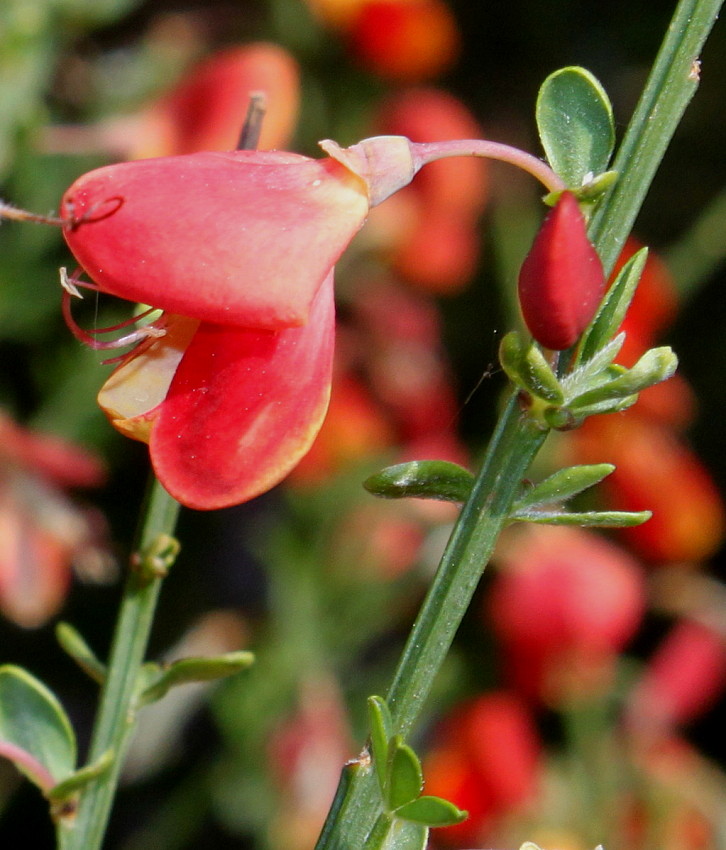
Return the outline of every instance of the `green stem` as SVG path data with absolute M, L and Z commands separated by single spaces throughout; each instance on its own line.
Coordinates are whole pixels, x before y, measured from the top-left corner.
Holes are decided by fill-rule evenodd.
M 518 408 L 517 396 L 512 395 L 492 439 L 471 496 L 463 509 L 446 549 L 440 566 L 409 638 L 387 696 L 395 732 L 405 736 L 411 729 L 432 686 L 435 675 L 443 662 L 510 510 L 524 476 L 547 434 Z M 337 827 L 324 830 L 316 850 L 342 850 L 363 846 L 377 813 L 376 802 L 379 796 L 374 773 L 370 768 L 359 770 L 350 780 L 345 802 L 338 807 L 346 816 L 338 820 Z
M 61 838 L 62 850 L 98 850 L 102 843 L 126 749 L 135 724 L 134 698 L 140 668 L 143 662 L 156 605 L 163 578 L 163 569 L 154 570 L 147 553 L 152 553 L 159 540 L 165 546 L 165 541 L 173 535 L 179 508 L 178 504 L 153 477 L 148 490 L 135 549 L 134 566 L 138 560 L 140 568 L 131 569 L 126 582 L 109 661 L 107 678 L 103 687 L 87 763 L 93 763 L 109 750 L 114 752 L 112 767 L 87 786 L 81 795 L 77 815 L 72 828 L 64 832 Z
M 649 77 L 612 166 L 620 174 L 617 182 L 593 215 L 590 226 L 590 237 L 598 249 L 606 271 L 611 270 L 631 229 L 659 165 L 686 108 L 697 89 L 700 71 L 698 60 L 703 45 L 718 15 L 723 0 L 680 0 Z
M 512 397 L 501 417 L 470 498 L 459 517 L 438 572 L 406 646 L 388 694 L 395 730 L 405 736 L 411 729 L 422 708 L 436 674 L 445 657 L 508 514 L 522 478 L 547 435 L 518 411 L 516 397 Z M 721 4 L 720 0 L 681 0 L 614 164 L 620 175 L 617 184 L 593 217 L 590 233 L 606 267 L 613 265 L 626 238 L 678 122 L 697 86 L 696 61 L 700 50 L 714 22 Z M 379 815 L 381 800 L 372 768 L 361 764 L 355 774 L 346 777 L 347 789 L 336 797 L 335 813 L 330 816 L 315 850 L 350 850 L 363 845 Z

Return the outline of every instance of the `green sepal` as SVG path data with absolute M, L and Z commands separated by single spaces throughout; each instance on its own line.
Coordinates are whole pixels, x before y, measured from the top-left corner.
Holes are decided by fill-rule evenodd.
M 499 357 L 503 369 L 513 383 L 533 396 L 555 404 L 561 404 L 564 400 L 564 393 L 561 385 L 541 351 L 536 345 L 523 342 L 519 334 L 513 331 L 505 335 L 500 344 Z
M 402 738 L 397 735 L 390 739 L 386 781 L 384 792 L 388 811 L 397 811 L 403 806 L 410 803 L 418 798 L 423 787 L 423 775 L 420 761 L 411 747 L 404 743 Z
M 613 528 L 621 528 L 638 526 L 650 519 L 653 514 L 649 511 L 635 512 L 613 511 L 572 512 L 564 511 L 548 511 L 532 509 L 514 510 L 510 515 L 510 521 L 525 522 L 548 525 Z
M 594 205 L 604 193 L 614 186 L 619 176 L 619 171 L 609 170 L 594 176 L 578 187 L 572 187 L 565 190 L 556 190 L 545 195 L 542 200 L 548 207 L 554 207 L 564 191 L 571 191 L 578 201 L 582 212 L 587 219 Z
M 513 513 L 518 513 L 537 506 L 565 501 L 599 483 L 614 471 L 615 466 L 607 463 L 588 465 L 578 465 L 562 469 L 551 475 L 524 493 L 513 505 Z
M 670 377 L 675 373 L 678 363 L 677 357 L 670 347 L 665 346 L 657 348 L 649 349 L 632 368 L 623 370 L 622 366 L 616 370 L 621 373 L 611 380 L 607 380 L 568 401 L 569 405 L 577 415 L 579 409 L 603 402 L 622 400 Z M 616 367 L 608 367 L 612 370 Z
M 402 820 L 395 818 L 382 845 L 381 850 L 423 850 L 427 847 L 429 829 L 425 826 L 416 822 Z
M 607 191 L 614 186 L 617 181 L 620 173 L 611 169 L 598 174 L 578 188 L 574 189 L 573 192 L 580 203 L 592 203 L 596 201 Z
M 146 664 L 142 669 L 140 680 L 140 691 L 137 704 L 139 707 L 162 698 L 172 687 L 197 682 L 211 681 L 233 675 L 249 667 L 254 661 L 253 653 L 245 651 L 234 651 L 211 657 L 191 657 L 178 660 L 164 666 L 153 663 Z
M 393 727 L 389 708 L 385 700 L 378 696 L 370 696 L 367 701 L 370 730 L 370 745 L 373 762 L 381 792 L 385 795 L 389 753 L 389 741 L 393 734 Z
M 608 290 L 595 316 L 583 335 L 580 343 L 577 358 L 578 362 L 585 361 L 594 356 L 619 330 L 632 300 L 647 260 L 648 248 L 642 248 L 627 261 Z
M 73 772 L 70 776 L 60 782 L 47 792 L 46 796 L 51 803 L 57 803 L 67 799 L 82 789 L 89 783 L 105 773 L 113 764 L 115 757 L 115 753 L 112 749 L 106 751 L 101 757 L 91 764 Z
M 547 77 L 540 88 L 536 106 L 536 117 L 540 138 L 549 163 L 569 188 L 576 190 L 606 170 L 614 147 L 615 135 L 612 109 L 608 96 L 596 78 L 584 68 L 571 66 L 559 70 Z
M 67 778 L 75 770 L 76 754 L 76 742 L 74 733 L 66 713 L 53 693 L 41 682 L 24 669 L 13 665 L 3 665 L 0 669 L 0 741 L 6 742 L 27 754 L 28 759 L 9 756 L 19 770 L 46 793 L 54 784 Z
M 385 498 L 420 498 L 463 503 L 468 499 L 474 480 L 472 473 L 455 463 L 439 460 L 423 460 L 408 462 L 390 466 L 371 476 L 363 482 L 364 488 L 374 495 Z
M 551 403 L 560 404 L 565 400 L 563 390 L 556 376 L 539 348 L 533 344 L 525 351 L 521 363 L 521 376 L 525 387 L 530 393 Z
M 106 676 L 106 666 L 100 661 L 79 632 L 67 622 L 60 622 L 56 625 L 55 632 L 56 638 L 61 647 L 87 675 L 99 684 L 103 684 Z
M 421 796 L 396 811 L 396 817 L 422 824 L 431 827 L 440 827 L 453 825 L 461 822 L 467 818 L 468 813 L 461 810 L 451 802 L 435 796 Z

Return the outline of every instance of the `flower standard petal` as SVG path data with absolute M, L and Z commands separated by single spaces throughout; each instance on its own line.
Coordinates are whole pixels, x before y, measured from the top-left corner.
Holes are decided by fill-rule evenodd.
M 95 170 L 79 178 L 64 195 L 62 210 L 67 244 L 88 274 L 106 292 L 208 322 L 258 329 L 276 329 L 305 324 L 315 293 L 367 215 L 369 200 L 365 181 L 334 159 L 315 160 L 283 152 L 236 151 L 228 153 L 204 153 L 123 163 Z
M 246 330 L 202 322 L 179 365 L 165 400 L 159 407 L 151 432 L 150 446 L 152 463 L 161 483 L 184 505 L 201 510 L 230 506 L 253 498 L 278 483 L 308 450 L 322 423 L 329 399 L 334 335 L 334 311 L 331 273 L 315 298 L 307 326 L 273 331 Z

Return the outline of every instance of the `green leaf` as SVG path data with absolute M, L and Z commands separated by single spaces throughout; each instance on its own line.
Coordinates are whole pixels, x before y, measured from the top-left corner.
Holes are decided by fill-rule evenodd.
M 643 248 L 631 257 L 625 264 L 608 290 L 606 295 L 588 329 L 584 332 L 578 354 L 578 361 L 585 361 L 591 358 L 618 332 L 632 300 L 647 260 L 648 248 Z
M 65 622 L 59 622 L 55 630 L 56 638 L 64 651 L 77 663 L 79 667 L 98 683 L 103 684 L 106 674 L 106 667 L 96 656 L 83 637 L 74 627 Z
M 509 520 L 548 525 L 619 528 L 638 526 L 651 518 L 653 512 L 647 511 L 638 512 L 604 511 L 578 512 L 524 510 L 512 512 Z
M 435 796 L 422 796 L 396 811 L 396 816 L 432 827 L 441 827 L 459 823 L 467 818 L 468 813 L 461 810 L 451 802 Z
M 422 460 L 403 463 L 388 467 L 366 479 L 363 483 L 364 488 L 373 494 L 385 498 L 422 498 L 463 503 L 468 499 L 474 479 L 473 475 L 466 469 L 454 463 L 438 460 Z
M 577 408 L 609 401 L 617 401 L 633 395 L 672 376 L 677 369 L 678 359 L 670 347 L 665 346 L 648 350 L 633 367 L 624 371 L 613 379 L 604 382 L 568 401 L 574 413 L 578 413 Z
M 585 68 L 571 66 L 559 70 L 550 75 L 541 86 L 536 105 L 536 118 L 541 141 L 550 164 L 570 189 L 576 189 L 606 170 L 614 147 L 615 135 L 612 108 L 607 95 L 598 80 Z
M 73 730 L 66 714 L 54 694 L 43 684 L 24 669 L 11 665 L 0 666 L 0 741 L 13 745 L 21 751 L 20 757 L 12 759 L 18 768 L 32 781 L 47 791 L 47 778 L 42 776 L 42 770 L 47 771 L 54 784 L 63 780 L 74 772 L 76 757 L 76 744 Z M 26 754 L 29 758 L 25 759 L 22 754 Z
M 614 471 L 614 465 L 606 463 L 601 464 L 572 466 L 558 471 L 535 486 L 514 503 L 512 512 L 517 513 L 536 506 L 564 501 L 597 484 Z
M 389 811 L 394 811 L 416 799 L 420 794 L 423 787 L 423 775 L 420 761 L 411 747 L 405 744 L 399 736 L 394 736 L 390 743 L 387 778 L 385 791 L 387 804 Z
M 429 829 L 421 824 L 410 821 L 406 821 L 396 818 L 393 823 L 383 844 L 381 850 L 426 850 Z
M 211 681 L 233 675 L 249 667 L 254 661 L 253 653 L 245 651 L 235 651 L 212 657 L 191 657 L 178 660 L 165 667 L 154 664 L 145 665 L 144 678 L 138 704 L 140 706 L 160 699 L 173 687 L 196 682 Z
M 370 728 L 371 752 L 381 791 L 385 796 L 385 790 L 388 766 L 389 741 L 393 733 L 393 727 L 389 709 L 385 700 L 378 696 L 371 696 L 368 700 L 368 712 Z

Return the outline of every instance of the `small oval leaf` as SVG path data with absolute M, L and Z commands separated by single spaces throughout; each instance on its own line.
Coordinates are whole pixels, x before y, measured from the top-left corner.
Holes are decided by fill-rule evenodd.
M 438 460 L 422 460 L 398 464 L 384 469 L 363 482 L 364 488 L 373 494 L 385 498 L 422 498 L 463 503 L 468 499 L 475 477 L 466 469 L 454 463 Z
M 55 696 L 47 687 L 24 669 L 11 665 L 5 665 L 0 668 L 0 741 L 8 742 L 22 752 L 21 757 L 12 759 L 18 768 L 32 781 L 45 790 L 46 781 L 33 770 L 33 763 L 41 766 L 53 780 L 53 785 L 73 774 L 76 758 L 76 741 L 71 725 L 65 712 Z M 26 753 L 31 757 L 27 761 L 22 758 L 22 753 Z
M 614 511 L 601 511 L 579 512 L 523 510 L 514 512 L 510 515 L 510 520 L 547 525 L 611 528 L 621 528 L 638 526 L 650 519 L 653 513 L 649 511 L 634 512 Z
M 607 463 L 588 465 L 578 465 L 559 470 L 536 485 L 522 496 L 514 505 L 514 511 L 519 512 L 525 509 L 566 500 L 597 484 L 614 471 L 615 466 Z
M 608 96 L 597 79 L 584 68 L 572 66 L 558 70 L 546 78 L 539 91 L 536 108 L 536 118 L 540 137 L 550 165 L 566 183 L 569 188 L 576 189 L 606 170 L 614 147 L 615 135 L 612 109 Z
M 435 796 L 423 796 L 402 807 L 396 812 L 395 816 L 432 827 L 438 827 L 447 826 L 459 823 L 467 818 L 468 813 L 461 810 L 451 802 Z
M 147 666 L 147 673 L 139 700 L 140 705 L 148 704 L 161 698 L 173 687 L 190 683 L 212 681 L 233 675 L 251 666 L 254 661 L 254 654 L 247 651 L 233 651 L 216 656 L 206 657 L 190 657 L 177 660 L 164 667 L 156 665 Z
M 669 346 L 649 349 L 637 362 L 633 367 L 568 401 L 577 413 L 577 408 L 614 400 L 615 401 L 631 396 L 653 385 L 669 378 L 675 373 L 678 363 L 677 357 Z
M 88 675 L 99 684 L 103 684 L 106 676 L 106 667 L 98 658 L 82 636 L 73 626 L 65 622 L 59 622 L 55 630 L 56 638 L 61 647 L 78 665 Z
M 394 811 L 416 799 L 420 794 L 423 787 L 423 775 L 420 761 L 411 747 L 403 743 L 398 735 L 391 740 L 388 764 L 388 772 L 385 792 L 389 811 Z

